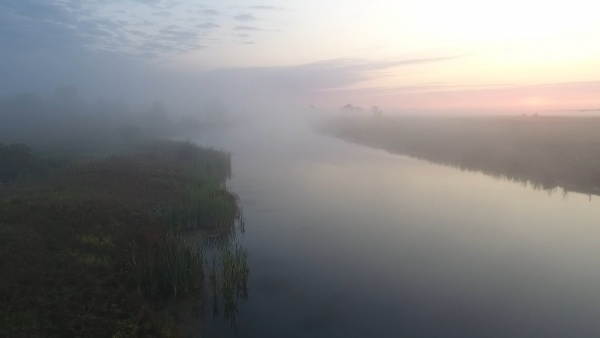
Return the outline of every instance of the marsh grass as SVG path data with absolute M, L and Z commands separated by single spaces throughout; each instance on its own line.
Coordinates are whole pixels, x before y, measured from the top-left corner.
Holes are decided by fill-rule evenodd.
M 167 337 L 175 336 L 178 332 L 172 321 L 158 310 L 159 301 L 201 291 L 208 274 L 205 249 L 190 242 L 184 229 L 190 224 L 197 225 L 197 230 L 224 225 L 238 214 L 235 195 L 230 193 L 223 182 L 230 174 L 230 155 L 184 142 L 165 142 L 148 145 L 124 154 L 100 158 L 63 162 L 38 180 L 31 180 L 22 175 L 15 175 L 14 183 L 0 190 L 0 265 L 4 268 L 0 278 L 0 336 L 13 337 L 67 336 L 104 337 L 158 336 Z M 166 211 L 177 210 L 173 219 L 186 220 L 169 223 Z M 28 168 L 30 162 L 26 161 L 23 168 Z M 178 228 L 172 224 L 186 225 Z
M 128 265 L 137 285 L 138 290 L 151 296 L 167 296 L 175 298 L 180 295 L 200 290 L 203 284 L 204 272 L 202 247 L 198 246 L 194 247 L 178 235 L 168 234 L 161 238 L 154 248 L 145 250 L 139 247 L 136 241 L 129 242 L 129 258 Z
M 238 244 L 233 242 L 233 238 L 227 236 L 217 237 L 206 237 L 199 241 L 190 239 L 183 234 L 175 234 L 169 233 L 152 249 L 143 251 L 134 240 L 129 243 L 129 263 L 130 271 L 136 281 L 138 291 L 153 297 L 170 297 L 177 300 L 180 295 L 195 295 L 202 307 L 209 303 L 214 317 L 223 316 L 237 332 L 236 317 L 238 310 L 238 305 L 246 301 L 248 297 L 248 282 L 249 270 L 247 262 L 247 252 Z
M 190 178 L 200 178 L 209 176 L 216 177 L 218 180 L 223 181 L 231 177 L 231 153 L 221 150 L 201 147 L 189 141 L 180 141 L 176 142 L 154 142 L 139 148 L 138 153 L 144 155 L 147 159 L 154 158 L 159 158 L 167 161 L 171 163 L 184 164 L 189 170 L 194 171 Z
M 202 246 L 190 243 L 186 236 L 192 231 L 199 230 L 232 229 L 241 216 L 238 206 L 238 197 L 228 190 L 224 181 L 231 175 L 231 159 L 229 153 L 199 147 L 187 141 L 170 143 L 153 144 L 141 149 L 141 155 L 153 161 L 161 159 L 179 166 L 183 165 L 180 175 L 173 188 L 175 195 L 171 201 L 155 208 L 158 218 L 164 226 L 160 239 L 149 248 L 145 245 L 143 250 L 139 249 L 136 241 L 130 243 L 131 254 L 129 264 L 139 290 L 151 295 L 168 295 L 175 298 L 179 295 L 201 290 L 206 272 L 204 266 L 204 251 Z M 173 175 L 173 171 L 166 171 L 169 175 Z
M 248 296 L 248 284 L 249 269 L 247 263 L 247 251 L 232 241 L 228 238 L 222 238 L 216 246 L 214 242 L 211 245 L 212 252 L 211 259 L 206 261 L 210 288 L 206 292 L 209 296 L 211 309 L 214 317 L 222 315 L 228 321 L 234 329 L 237 329 L 235 318 L 238 312 L 238 304 L 247 300 Z
M 160 210 L 160 214 L 172 232 L 176 233 L 199 228 L 216 228 L 231 227 L 241 216 L 237 204 L 237 196 L 228 191 L 223 183 L 213 179 L 207 179 L 204 184 L 191 184 L 179 189 L 176 201 Z

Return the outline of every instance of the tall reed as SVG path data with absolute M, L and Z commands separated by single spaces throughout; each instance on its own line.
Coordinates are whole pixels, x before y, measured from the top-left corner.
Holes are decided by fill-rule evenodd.
M 130 270 L 137 284 L 138 290 L 153 296 L 158 295 L 177 297 L 178 294 L 183 294 L 198 290 L 202 287 L 204 275 L 204 263 L 202 246 L 194 246 L 186 243 L 185 239 L 178 235 L 167 233 L 154 247 L 142 249 L 136 241 L 130 242 L 130 257 L 129 262 Z

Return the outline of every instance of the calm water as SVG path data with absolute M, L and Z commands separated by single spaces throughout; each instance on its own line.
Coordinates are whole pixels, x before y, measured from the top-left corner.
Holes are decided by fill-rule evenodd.
M 600 337 L 600 198 L 583 195 L 539 192 L 521 185 L 394 155 L 314 134 L 307 128 L 293 128 L 274 123 L 234 130 L 224 136 L 199 138 L 198 142 L 228 149 L 234 153 L 231 188 L 240 195 L 246 221 L 246 232 L 237 238 L 248 251 L 250 272 L 248 300 L 239 305 L 235 323 L 240 337 Z M 206 314 L 204 324 L 194 319 L 187 320 L 186 330 L 190 333 L 204 332 L 205 337 L 235 337 L 229 321 Z

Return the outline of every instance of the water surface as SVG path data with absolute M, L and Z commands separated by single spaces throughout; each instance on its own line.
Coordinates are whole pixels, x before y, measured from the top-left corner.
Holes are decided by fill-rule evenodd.
M 228 149 L 233 152 L 233 177 L 229 184 L 240 197 L 246 221 L 246 232 L 237 238 L 247 250 L 250 270 L 248 300 L 238 305 L 235 324 L 238 337 L 549 337 L 600 336 L 600 207 L 598 198 L 579 194 L 551 194 L 514 183 L 388 153 L 314 134 L 310 129 L 273 122 L 234 129 L 225 134 L 199 137 L 198 142 Z M 203 323 L 189 318 L 185 329 L 190 333 L 203 332 L 206 337 L 235 337 L 229 321 L 206 314 Z

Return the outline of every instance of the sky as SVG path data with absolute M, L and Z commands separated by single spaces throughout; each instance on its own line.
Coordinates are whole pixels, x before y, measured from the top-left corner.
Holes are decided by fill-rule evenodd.
M 271 105 L 336 109 L 348 103 L 367 108 L 375 105 L 390 113 L 511 113 L 600 109 L 600 19 L 600 2 L 589 0 L 394 0 L 245 1 L 235 0 L 205 1 L 177 0 L 1 0 L 0 8 L 0 96 L 26 91 L 45 92 L 61 85 L 76 85 L 82 93 L 96 97 L 158 98 L 179 109 L 192 110 L 202 100 L 213 98 L 237 103 L 240 110 L 245 106 L 265 107 Z

